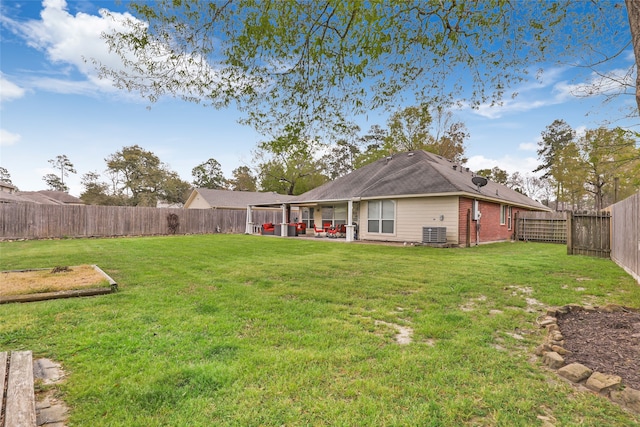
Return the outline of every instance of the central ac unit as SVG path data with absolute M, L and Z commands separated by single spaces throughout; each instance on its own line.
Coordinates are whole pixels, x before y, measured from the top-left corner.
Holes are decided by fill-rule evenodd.
M 422 243 L 447 243 L 446 232 L 446 227 L 423 227 L 423 236 Z

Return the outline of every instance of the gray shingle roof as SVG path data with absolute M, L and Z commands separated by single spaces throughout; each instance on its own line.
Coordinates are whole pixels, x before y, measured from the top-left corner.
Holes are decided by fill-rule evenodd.
M 198 192 L 212 207 L 221 208 L 246 209 L 247 205 L 275 204 L 279 204 L 291 201 L 296 196 L 283 195 L 273 192 L 250 192 L 222 190 L 215 190 L 203 188 L 193 190 Z
M 40 191 L 23 191 L 16 193 L 16 194 L 27 202 L 31 202 L 39 204 L 71 205 L 76 204 L 84 204 L 84 202 L 80 199 L 61 191 L 42 190 Z
M 61 191 L 46 190 L 42 190 L 37 192 L 57 201 L 61 202 L 63 204 L 86 204 L 82 200 L 65 192 Z
M 23 191 L 12 193 L 4 192 L 0 192 L 0 202 L 5 203 L 31 203 L 40 204 L 63 205 L 74 205 L 85 204 L 82 200 L 64 192 L 43 190 L 44 191 Z
M 1 192 L 0 193 L 0 203 L 33 203 L 33 201 L 25 198 L 15 193 Z
M 478 189 L 470 180 L 475 175 L 466 168 L 434 154 L 419 150 L 395 155 L 367 165 L 349 174 L 327 183 L 297 197 L 295 203 L 348 200 L 355 198 L 362 198 L 366 199 L 382 197 L 457 194 L 475 198 L 495 200 L 539 210 L 549 210 L 545 206 L 503 185 L 489 181 L 487 185 Z

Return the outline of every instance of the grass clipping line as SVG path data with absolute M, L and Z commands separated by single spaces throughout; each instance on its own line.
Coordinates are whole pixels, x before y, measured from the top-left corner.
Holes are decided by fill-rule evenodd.
M 110 282 L 100 270 L 90 265 L 81 265 L 68 268 L 55 267 L 54 269 L 44 269 L 0 272 L 0 296 L 6 296 L 25 295 L 41 293 L 83 289 L 87 288 L 106 287 L 110 287 Z

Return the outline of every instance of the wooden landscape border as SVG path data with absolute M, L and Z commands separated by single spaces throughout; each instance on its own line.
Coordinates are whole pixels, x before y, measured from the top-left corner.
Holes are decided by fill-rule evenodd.
M 109 282 L 109 287 L 90 288 L 52 292 L 7 296 L 0 296 L 0 304 L 19 302 L 33 302 L 46 300 L 67 298 L 87 296 L 103 295 L 116 292 L 119 289 L 117 283 L 101 269 L 96 265 L 90 265 Z M 10 270 L 2 272 L 25 272 L 51 270 L 50 268 L 42 268 L 38 269 Z

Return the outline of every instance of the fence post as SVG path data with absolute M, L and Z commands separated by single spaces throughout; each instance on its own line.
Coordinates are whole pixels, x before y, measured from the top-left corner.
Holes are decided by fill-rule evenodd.
M 572 256 L 573 252 L 573 211 L 569 211 L 567 218 L 566 226 L 567 228 L 567 254 Z

